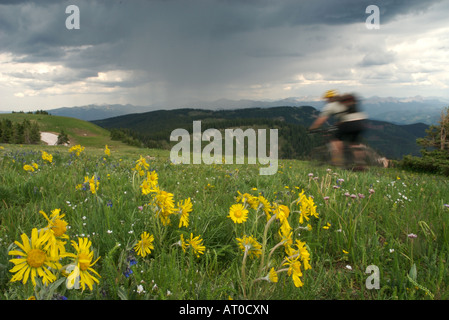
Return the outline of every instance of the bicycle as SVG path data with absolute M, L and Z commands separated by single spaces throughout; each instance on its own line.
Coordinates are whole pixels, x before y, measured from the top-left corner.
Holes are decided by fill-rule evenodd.
M 371 153 L 375 154 L 375 152 L 362 143 L 350 143 L 346 141 L 343 141 L 343 162 L 339 165 L 346 169 L 356 171 L 364 171 L 369 164 L 373 164 L 368 158 L 372 158 L 368 155 Z M 336 125 L 325 127 L 309 131 L 309 134 L 314 135 L 318 135 L 323 145 L 313 148 L 311 156 L 313 160 L 317 160 L 319 163 L 326 164 L 335 164 L 335 159 L 333 159 L 333 153 L 331 141 L 335 139 L 335 133 L 338 129 Z

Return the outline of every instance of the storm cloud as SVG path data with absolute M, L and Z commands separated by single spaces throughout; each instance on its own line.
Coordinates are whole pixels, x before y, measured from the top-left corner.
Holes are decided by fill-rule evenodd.
M 68 106 L 81 103 L 121 102 L 148 105 L 156 102 L 175 103 L 182 101 L 226 98 L 235 99 L 253 98 L 273 99 L 304 95 L 317 96 L 330 87 L 359 91 L 364 94 L 393 94 L 385 86 L 388 79 L 395 84 L 400 95 L 408 94 L 401 84 L 408 89 L 423 86 L 423 91 L 436 95 L 446 90 L 449 82 L 446 71 L 435 67 L 449 57 L 442 48 L 449 46 L 444 12 L 448 12 L 448 4 L 440 1 L 378 1 L 381 26 L 380 30 L 368 30 L 364 24 L 368 15 L 365 11 L 372 1 L 345 0 L 341 1 L 307 1 L 289 0 L 285 1 L 251 0 L 242 1 L 220 0 L 160 0 L 44 1 L 0 1 L 0 92 L 4 98 L 0 106 L 3 110 L 15 105 Z M 64 26 L 68 15 L 65 11 L 68 5 L 77 5 L 80 10 L 80 30 L 69 30 Z M 426 47 L 427 56 L 418 54 Z M 429 85 L 435 86 L 429 91 L 424 90 Z

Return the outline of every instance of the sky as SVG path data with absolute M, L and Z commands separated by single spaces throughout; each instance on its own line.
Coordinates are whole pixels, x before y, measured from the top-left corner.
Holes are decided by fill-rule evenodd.
M 292 97 L 307 100 L 319 100 L 327 89 L 336 89 L 343 92 L 354 92 L 361 96 L 400 97 L 436 97 L 449 98 L 449 24 L 447 20 L 449 1 L 423 0 L 284 0 L 60 0 L 0 0 L 0 111 L 28 111 L 95 104 L 121 104 L 174 106 L 192 101 L 211 101 L 219 99 L 277 100 Z M 79 8 L 79 28 L 69 29 L 65 24 L 77 22 L 74 11 L 65 11 L 70 4 Z M 379 20 L 372 20 L 374 11 L 365 12 L 369 5 L 376 5 L 379 10 Z M 378 21 L 378 29 L 371 28 Z

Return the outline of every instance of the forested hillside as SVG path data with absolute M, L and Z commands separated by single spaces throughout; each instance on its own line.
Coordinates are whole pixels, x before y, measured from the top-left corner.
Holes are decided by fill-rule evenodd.
M 2 118 L 4 119 L 0 119 L 0 143 L 26 144 L 36 144 L 40 142 L 40 130 L 38 124 L 25 119 L 21 122 L 13 122 L 6 118 Z
M 223 130 L 227 128 L 267 128 L 278 129 L 279 139 L 279 157 L 292 159 L 307 158 L 315 147 L 323 143 L 319 136 L 308 134 L 307 129 L 320 112 L 311 106 L 298 107 L 248 108 L 244 109 L 215 111 L 211 110 L 195 109 L 162 110 L 144 113 L 126 115 L 92 122 L 111 131 L 111 138 L 133 144 L 153 148 L 169 149 L 174 143 L 170 143 L 170 134 L 174 129 L 182 128 L 192 132 L 193 121 L 201 120 L 203 131 L 209 128 Z M 386 122 L 370 120 L 367 127 L 364 137 L 366 143 L 381 154 L 391 159 L 399 159 L 408 154 L 417 155 L 420 148 L 416 143 L 416 139 L 425 136 L 425 130 L 428 126 L 424 124 L 404 125 L 397 125 Z

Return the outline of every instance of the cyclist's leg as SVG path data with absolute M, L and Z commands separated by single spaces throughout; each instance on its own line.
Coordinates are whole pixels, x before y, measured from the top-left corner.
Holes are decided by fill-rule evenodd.
M 344 163 L 343 146 L 343 141 L 336 139 L 335 139 L 330 142 L 331 146 L 331 164 L 337 166 L 342 166 Z
M 354 131 L 353 133 L 352 131 L 349 147 L 351 149 L 351 153 L 353 156 L 353 163 L 354 163 L 356 167 L 360 168 L 364 167 L 367 163 L 366 162 L 366 148 L 362 143 L 361 145 L 360 139 L 361 131 Z
M 355 160 L 356 164 L 361 165 L 367 164 L 366 163 L 366 148 L 361 143 L 361 138 L 364 128 L 364 123 L 363 119 L 358 121 L 354 121 L 353 126 L 353 130 L 351 139 L 352 139 L 351 143 Z
M 364 153 L 363 149 L 360 145 L 360 141 L 362 129 L 362 124 L 358 121 L 350 121 L 341 124 L 341 138 L 344 143 L 344 154 L 347 166 L 358 165 L 363 165 Z
M 332 154 L 331 164 L 335 165 L 336 166 L 343 166 L 344 164 L 344 147 L 343 140 L 342 140 L 344 132 L 341 130 L 341 126 L 337 124 L 337 129 L 334 134 L 334 136 L 330 143 L 331 145 L 331 156 Z

